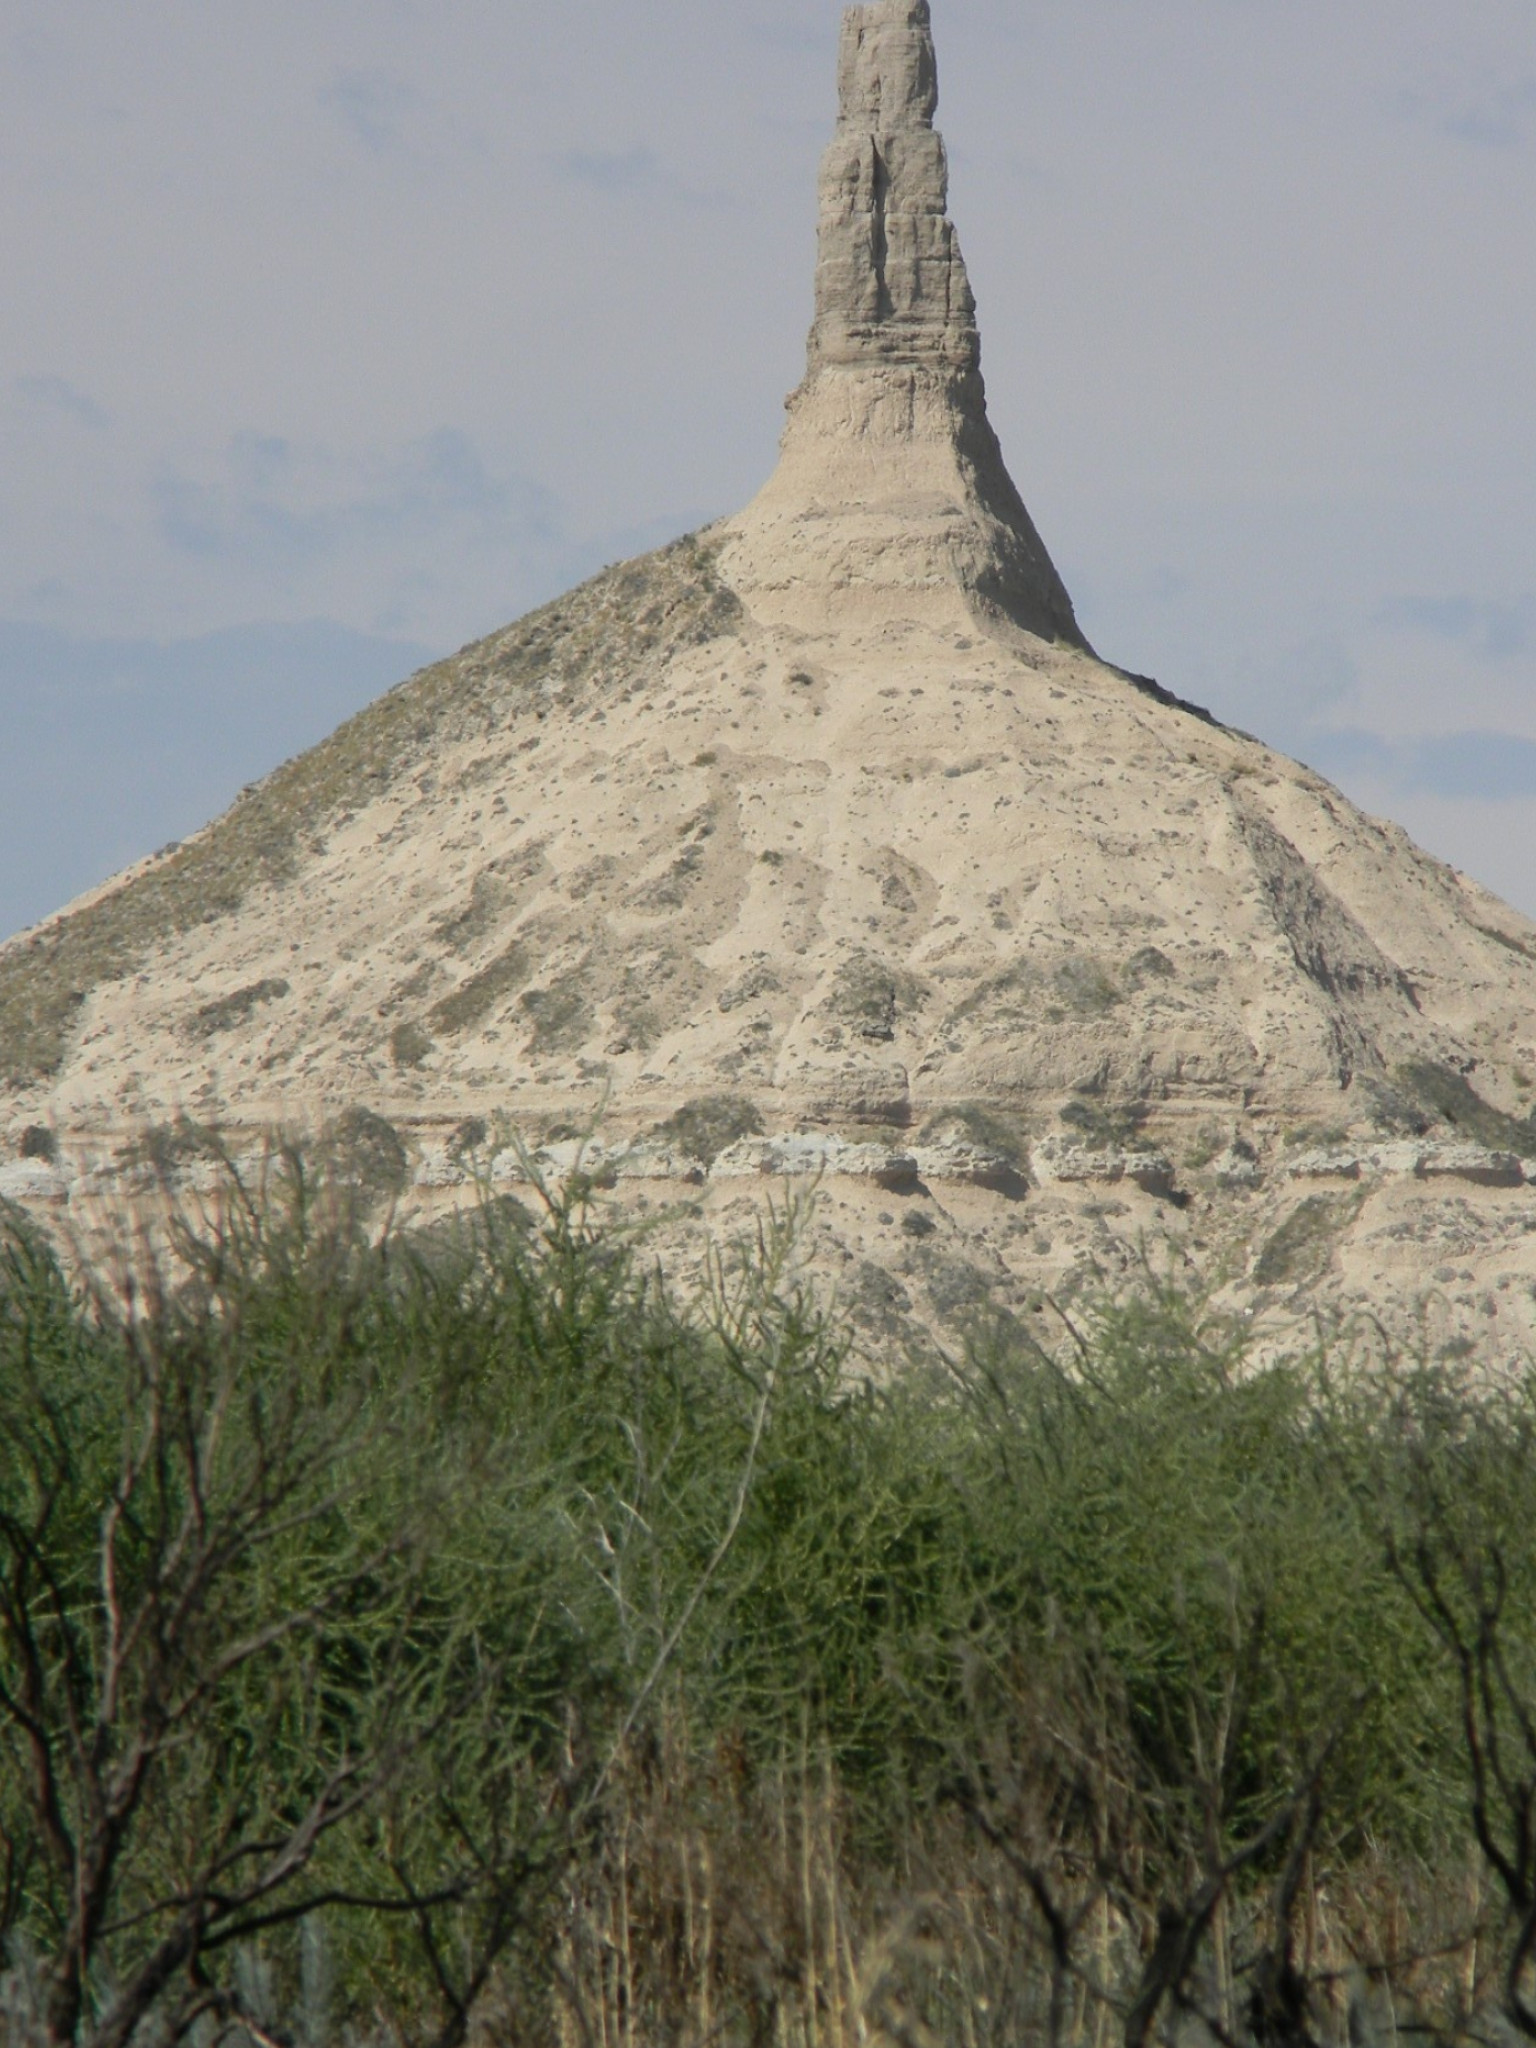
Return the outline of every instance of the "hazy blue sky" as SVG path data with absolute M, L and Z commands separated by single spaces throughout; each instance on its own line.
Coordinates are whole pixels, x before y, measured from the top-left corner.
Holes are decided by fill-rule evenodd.
M 419 663 L 503 622 L 586 572 L 744 503 L 768 470 L 809 321 L 816 163 L 832 117 L 837 0 L 559 0 L 5 0 L 0 47 L 0 935 L 206 818 L 249 781 Z M 1100 650 L 1307 759 L 1536 914 L 1536 17 L 1528 0 L 934 0 L 955 211 L 980 304 L 991 407 L 1014 472 Z

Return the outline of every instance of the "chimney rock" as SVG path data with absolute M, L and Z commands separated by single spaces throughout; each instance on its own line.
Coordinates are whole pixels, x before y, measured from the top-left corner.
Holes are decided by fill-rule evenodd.
M 721 529 L 730 580 L 764 613 L 798 627 L 896 612 L 1085 646 L 1069 597 L 1007 470 L 986 410 L 975 305 L 957 236 L 947 213 L 948 166 L 943 142 L 933 124 L 939 92 L 928 0 L 877 0 L 845 12 L 840 48 L 838 120 L 821 172 L 815 319 L 809 339 L 806 378 L 791 398 L 778 469 L 753 504 Z
M 937 102 L 937 71 L 927 0 L 851 8 L 844 19 L 839 67 L 840 108 L 837 129 L 821 168 L 816 320 L 810 343 L 811 371 L 830 364 L 901 363 L 976 372 L 980 361 L 975 305 L 955 231 L 947 216 L 948 165 L 943 141 L 932 125 Z

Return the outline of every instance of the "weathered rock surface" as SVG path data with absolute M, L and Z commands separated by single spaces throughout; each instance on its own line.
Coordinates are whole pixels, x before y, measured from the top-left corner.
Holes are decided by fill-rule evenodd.
M 724 573 L 763 618 L 800 619 L 813 598 L 829 617 L 877 617 L 898 597 L 902 612 L 952 624 L 971 616 L 990 629 L 1007 623 L 1053 641 L 1083 645 L 1070 600 L 1009 475 L 986 411 L 975 301 L 947 205 L 948 167 L 943 141 L 934 128 L 937 69 L 927 0 L 882 0 L 846 11 L 841 34 L 838 123 L 821 172 L 816 303 L 805 381 L 789 402 L 789 421 L 776 474 L 745 514 L 725 527 Z
M 181 1120 L 218 1124 L 243 1146 L 268 1123 L 315 1128 L 362 1108 L 401 1134 L 400 1166 L 422 1211 L 580 1167 L 631 1203 L 665 1210 L 678 1254 L 740 1227 L 784 1184 L 819 1188 L 809 1255 L 883 1331 L 896 1311 L 947 1328 L 984 1307 L 1016 1315 L 1152 1264 L 1200 1275 L 1258 1314 L 1366 1306 L 1413 1328 L 1427 1289 L 1430 1338 L 1511 1352 L 1536 1338 L 1536 927 L 1349 804 L 1316 775 L 1093 658 L 987 424 L 971 292 L 948 217 L 927 6 L 887 0 L 850 11 L 843 33 L 838 129 L 823 174 L 816 324 L 774 478 L 742 515 L 595 581 L 411 681 L 245 795 L 223 818 L 0 950 L 0 1197 L 85 1219 L 116 1189 L 213 1178 Z
M 947 216 L 948 168 L 944 145 L 933 124 L 938 101 L 937 69 L 927 4 L 854 7 L 844 17 L 839 62 L 839 111 L 836 132 L 822 165 L 815 319 L 808 352 L 811 379 L 828 367 L 911 366 L 968 377 L 980 370 L 980 343 L 973 296 L 954 228 Z

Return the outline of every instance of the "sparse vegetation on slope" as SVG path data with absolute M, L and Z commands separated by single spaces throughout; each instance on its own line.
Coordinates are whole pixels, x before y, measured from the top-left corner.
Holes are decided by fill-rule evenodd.
M 1442 1121 L 1477 1144 L 1496 1151 L 1508 1151 L 1525 1158 L 1536 1158 L 1536 1116 L 1518 1120 L 1485 1101 L 1463 1075 L 1443 1065 L 1420 1061 L 1400 1068 L 1396 1077 L 1401 1088 L 1434 1119 Z
M 1274 1231 L 1263 1246 L 1254 1265 L 1253 1278 L 1259 1287 L 1296 1287 L 1316 1281 L 1327 1266 L 1345 1229 L 1359 1209 L 1358 1197 L 1323 1195 L 1307 1196 Z
M 568 708 L 580 695 L 621 689 L 687 648 L 732 630 L 740 614 L 737 601 L 715 574 L 709 552 L 689 539 L 603 574 L 510 628 L 420 673 L 241 796 L 224 817 L 160 861 L 0 952 L 0 1084 L 20 1085 L 53 1074 L 65 1055 L 74 1019 L 94 986 L 132 973 L 159 942 L 235 912 L 253 890 L 283 887 L 341 819 L 387 793 L 402 776 L 421 770 L 439 742 L 480 732 L 491 735 L 514 715 Z
M 281 1000 L 291 993 L 290 983 L 282 978 L 267 978 L 200 1005 L 185 1025 L 188 1035 L 196 1039 L 206 1039 L 243 1024 L 264 1005 Z
M 730 1146 L 747 1137 L 763 1134 L 762 1116 L 750 1099 L 735 1095 L 719 1094 L 692 1099 L 657 1127 L 656 1135 L 679 1146 L 683 1152 L 708 1167 Z

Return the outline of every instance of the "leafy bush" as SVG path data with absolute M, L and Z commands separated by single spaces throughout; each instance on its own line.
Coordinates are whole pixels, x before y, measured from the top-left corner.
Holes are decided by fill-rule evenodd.
M 939 1112 L 928 1120 L 919 1133 L 919 1142 L 932 1143 L 958 1139 L 989 1152 L 1015 1168 L 1022 1175 L 1027 1175 L 1030 1164 L 1030 1135 L 1028 1125 L 1021 1119 L 978 1102 L 960 1102 Z
M 491 1202 L 430 1238 L 372 1237 L 303 1157 L 279 1158 L 256 1189 L 232 1181 L 218 1219 L 99 1275 L 71 1279 L 39 1236 L 12 1220 L 0 1256 L 0 1928 L 13 1958 L 0 2006 L 51 2048 L 175 2040 L 204 2022 L 317 2044 L 325 2028 L 457 2044 L 474 2021 L 520 2038 L 771 2039 L 835 2008 L 854 2034 L 1143 2043 L 1181 2011 L 1255 2044 L 1373 2030 L 1343 1990 L 1358 1964 L 1412 2023 L 1460 2029 L 1494 1996 L 1516 2015 L 1532 2004 L 1536 1785 L 1536 1381 L 1489 1389 L 1344 1345 L 1260 1366 L 1238 1331 L 1156 1286 L 1100 1310 L 1050 1352 L 1002 1318 L 959 1359 L 931 1358 L 881 1386 L 851 1372 L 843 1340 L 792 1289 L 794 1216 L 738 1256 L 722 1251 L 700 1296 L 679 1302 L 619 1228 L 549 1195 L 540 1220 Z
M 435 1049 L 434 1041 L 416 1020 L 403 1020 L 392 1028 L 390 1036 L 390 1052 L 393 1065 L 401 1070 L 419 1068 Z
M 409 1181 L 409 1156 L 399 1132 L 387 1119 L 360 1105 L 353 1105 L 338 1115 L 328 1135 L 332 1159 L 338 1177 L 365 1198 L 394 1198 L 403 1192 Z
M 656 1135 L 677 1144 L 687 1155 L 710 1167 L 721 1153 L 744 1138 L 762 1134 L 764 1127 L 760 1113 L 749 1098 L 728 1094 L 717 1094 L 690 1100 L 656 1128 Z
M 1459 1072 L 1434 1062 L 1414 1062 L 1398 1069 L 1395 1077 L 1410 1096 L 1434 1117 L 1442 1120 L 1476 1142 L 1494 1150 L 1507 1150 L 1526 1158 L 1536 1158 L 1536 1118 L 1515 1119 L 1486 1102 Z
M 150 2015 L 171 2034 L 242 2009 L 241 1970 L 261 1947 L 293 1978 L 301 1962 L 294 1931 L 320 1913 L 342 1923 L 345 1982 L 459 2034 L 498 1957 L 530 1917 L 554 1850 L 605 1783 L 615 1747 L 653 1690 L 688 1607 L 703 1602 L 776 1384 L 818 1340 L 748 1287 L 721 1303 L 714 1329 L 691 1326 L 557 1207 L 537 1248 L 488 1207 L 456 1257 L 419 1261 L 397 1240 L 376 1249 L 295 1159 L 275 1172 L 263 1203 L 233 1201 L 215 1232 L 180 1235 L 176 1265 L 141 1270 L 124 1294 L 76 1290 L 41 1240 L 19 1224 L 6 1237 L 0 1286 L 0 1930 L 47 1958 L 41 2016 L 47 2040 L 126 2044 Z M 663 1535 L 672 1577 L 654 1569 Z
M 192 1039 L 205 1039 L 244 1025 L 263 1006 L 286 998 L 292 991 L 287 979 L 265 978 L 202 1004 L 185 1023 L 184 1030 Z
M 1252 1276 L 1260 1287 L 1292 1285 L 1317 1278 L 1327 1267 L 1342 1236 L 1359 1205 L 1350 1198 L 1316 1195 L 1303 1199 L 1267 1239 L 1255 1263 Z

